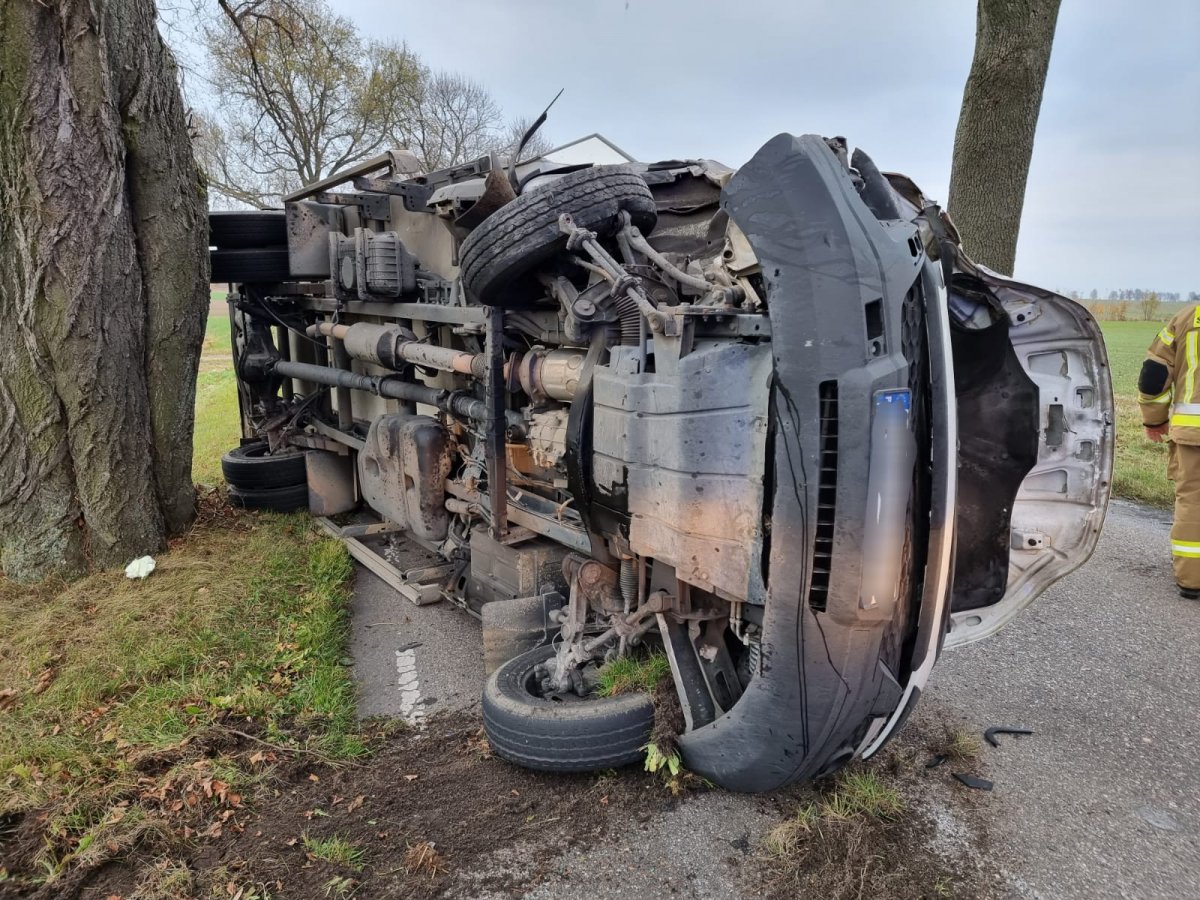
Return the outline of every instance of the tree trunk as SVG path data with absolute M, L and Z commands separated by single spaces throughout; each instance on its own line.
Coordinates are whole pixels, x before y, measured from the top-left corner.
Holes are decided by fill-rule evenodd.
M 975 54 L 965 88 L 955 140 L 948 210 L 961 236 L 963 248 L 973 259 L 1003 274 L 1013 273 L 1024 196 L 1045 80 L 1054 36 L 1060 0 L 978 0 Z
M 173 59 L 158 36 L 153 0 L 0 0 L 0 324 L 0 568 L 11 578 L 30 581 L 53 573 L 71 576 L 161 549 L 167 537 L 186 528 L 194 514 L 191 462 L 195 378 L 209 295 L 205 190 L 192 155 Z

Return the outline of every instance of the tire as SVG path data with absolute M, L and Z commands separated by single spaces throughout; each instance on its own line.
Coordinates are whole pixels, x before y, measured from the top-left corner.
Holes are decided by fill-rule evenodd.
M 542 292 L 534 280 L 523 278 L 563 250 L 568 239 L 557 227 L 560 214 L 571 214 L 576 224 L 606 238 L 618 228 L 620 211 L 629 211 L 633 224 L 646 233 L 653 229 L 657 217 L 654 198 L 644 180 L 626 166 L 588 168 L 568 174 L 548 185 L 518 197 L 489 216 L 466 237 L 460 251 L 460 277 L 469 295 L 479 304 L 506 307 L 520 306 Z
M 208 217 L 210 245 L 222 250 L 277 248 L 287 245 L 286 220 L 284 210 L 263 210 L 246 212 L 222 211 L 210 212 Z
M 243 508 L 280 512 L 290 512 L 308 509 L 308 492 L 307 483 L 293 486 L 256 490 L 245 490 L 231 487 L 229 492 L 231 505 Z
M 274 283 L 288 280 L 290 276 L 287 248 L 266 249 L 222 249 L 210 251 L 211 272 L 210 283 Z
M 305 485 L 307 481 L 304 452 L 296 450 L 269 456 L 267 442 L 257 441 L 235 448 L 222 456 L 221 467 L 225 480 L 231 487 L 244 491 L 253 491 Z
M 654 706 L 649 696 L 641 693 L 575 701 L 553 701 L 536 696 L 530 689 L 534 667 L 550 659 L 554 652 L 553 646 L 541 646 L 521 655 L 500 666 L 485 683 L 482 702 L 485 731 L 492 749 L 502 758 L 526 768 L 552 772 L 584 772 L 618 767 L 642 761 L 654 722 Z

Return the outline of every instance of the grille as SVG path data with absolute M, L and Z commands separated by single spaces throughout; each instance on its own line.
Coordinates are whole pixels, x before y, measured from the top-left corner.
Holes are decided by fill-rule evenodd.
M 836 381 L 826 381 L 819 384 L 819 418 L 820 448 L 816 522 L 813 557 L 813 570 L 810 584 L 809 603 L 813 611 L 825 611 L 828 597 L 833 550 L 838 461 L 838 389 Z

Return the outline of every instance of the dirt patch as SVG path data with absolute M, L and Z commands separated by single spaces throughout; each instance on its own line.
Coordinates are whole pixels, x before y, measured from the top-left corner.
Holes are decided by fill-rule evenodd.
M 222 866 L 267 885 L 275 897 L 321 896 L 336 878 L 357 881 L 362 897 L 441 897 L 457 872 L 473 870 L 498 851 L 522 844 L 528 871 L 496 875 L 480 887 L 497 891 L 521 893 L 542 880 L 541 866 L 576 842 L 590 843 L 603 836 L 612 817 L 624 819 L 634 810 L 646 815 L 670 799 L 650 778 L 633 771 L 610 777 L 541 775 L 522 770 L 492 756 L 476 715 L 460 714 L 433 719 L 424 732 L 399 735 L 365 768 L 336 770 L 298 765 L 273 799 L 263 804 L 258 819 L 233 839 L 215 844 L 191 861 L 199 868 Z M 339 836 L 362 851 L 361 871 L 315 858 L 305 852 L 303 836 L 318 840 Z
M 476 713 L 456 713 L 433 717 L 424 728 L 376 738 L 376 754 L 361 764 L 328 765 L 310 756 L 283 753 L 244 805 L 214 828 L 197 821 L 186 837 L 148 834 L 139 848 L 96 866 L 74 870 L 50 886 L 0 881 L 0 898 L 84 900 L 235 897 L 310 898 L 428 898 L 446 896 L 521 896 L 543 883 L 551 890 L 562 881 L 564 859 L 589 860 L 641 833 L 658 854 L 674 846 L 675 837 L 648 832 L 693 807 L 698 778 L 677 798 L 663 778 L 634 768 L 588 776 L 540 775 L 493 758 Z M 749 801 L 779 820 L 780 828 L 729 841 L 723 833 L 710 850 L 719 855 L 737 849 L 725 888 L 747 896 L 849 898 L 882 896 L 901 898 L 1004 896 L 1001 877 L 987 863 L 987 822 L 993 795 L 967 790 L 952 779 L 952 770 L 987 775 L 981 759 L 925 768 L 946 739 L 945 716 L 939 713 L 912 724 L 880 758 L 813 785 L 799 785 Z M 0 821 L 0 863 L 35 853 L 44 825 L 33 813 Z M 669 705 L 664 704 L 663 739 L 671 733 Z M 252 747 L 240 745 L 220 752 L 248 753 Z M 150 765 L 172 762 L 147 758 Z
M 462 713 L 433 718 L 424 730 L 393 734 L 366 764 L 334 767 L 299 758 L 283 763 L 244 814 L 227 821 L 219 837 L 196 837 L 177 852 L 173 867 L 184 870 L 178 893 L 162 896 L 234 896 L 238 891 L 276 898 L 350 897 L 431 898 L 453 893 L 458 874 L 485 869 L 487 876 L 471 878 L 471 890 L 520 895 L 543 880 L 554 857 L 575 845 L 592 846 L 615 824 L 644 821 L 677 802 L 660 782 L 636 769 L 596 776 L 542 775 L 517 768 L 491 755 L 477 715 Z M 92 900 L 130 896 L 156 876 L 156 860 L 145 852 L 37 890 L 19 892 L 0 883 L 0 896 Z M 519 851 L 523 864 L 517 872 L 488 865 L 489 857 L 505 850 Z M 329 859 L 331 847 L 337 848 L 341 861 Z

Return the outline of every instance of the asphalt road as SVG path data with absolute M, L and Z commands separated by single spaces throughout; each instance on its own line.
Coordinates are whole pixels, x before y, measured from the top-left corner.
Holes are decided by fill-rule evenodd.
M 988 869 L 1000 872 L 999 894 L 1036 898 L 1200 898 L 1200 602 L 1182 601 L 1175 593 L 1166 550 L 1169 520 L 1161 511 L 1114 502 L 1097 553 L 1086 566 L 1051 589 L 1000 634 L 984 642 L 945 654 L 935 671 L 917 721 L 954 721 L 981 730 L 995 724 L 1024 725 L 1037 732 L 1031 738 L 1007 738 L 999 750 L 986 749 L 981 763 L 995 790 L 975 801 L 987 820 L 987 840 L 974 849 Z M 545 885 L 546 897 L 584 889 L 596 897 L 682 896 L 731 898 L 747 895 L 729 847 L 753 845 L 776 819 L 772 804 L 762 799 L 717 792 L 695 796 L 654 822 L 638 826 L 638 840 L 572 852 L 561 861 L 562 876 Z M 445 604 L 415 608 L 364 570 L 356 586 L 352 651 L 362 689 L 361 712 L 371 715 L 397 715 L 415 724 L 434 710 L 475 707 L 483 677 L 479 628 L 466 614 Z M 963 829 L 934 797 L 927 812 L 953 837 Z M 573 883 L 571 872 L 621 871 L 619 881 Z M 498 860 L 497 865 L 519 865 L 519 860 Z

